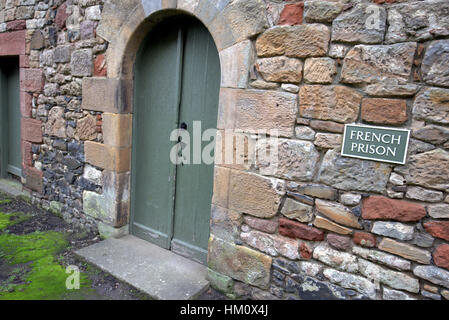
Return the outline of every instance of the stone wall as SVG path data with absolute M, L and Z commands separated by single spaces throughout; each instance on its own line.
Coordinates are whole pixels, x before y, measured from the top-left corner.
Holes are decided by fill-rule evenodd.
M 178 8 L 199 17 L 209 29 L 217 44 L 222 64 L 219 130 L 231 127 L 248 131 L 252 128 L 277 128 L 280 133 L 280 165 L 275 172 L 267 171 L 263 161 L 252 165 L 216 165 L 209 248 L 209 277 L 212 284 L 232 297 L 259 299 L 449 299 L 449 1 L 373 0 L 285 1 L 277 0 L 161 0 L 124 1 L 112 0 L 0 0 L 0 52 L 21 33 L 25 32 L 26 46 L 21 56 L 22 108 L 30 114 L 22 124 L 24 185 L 33 191 L 34 201 L 61 213 L 76 225 L 94 229 L 98 226 L 104 234 L 122 232 L 126 227 L 129 184 L 131 120 L 129 100 L 119 99 L 126 106 L 123 111 L 110 93 L 122 92 L 120 76 L 129 80 L 118 52 L 128 48 L 126 40 L 139 25 L 129 27 L 160 8 Z M 353 122 L 412 129 L 407 165 L 394 165 L 342 157 L 340 153 L 344 124 Z

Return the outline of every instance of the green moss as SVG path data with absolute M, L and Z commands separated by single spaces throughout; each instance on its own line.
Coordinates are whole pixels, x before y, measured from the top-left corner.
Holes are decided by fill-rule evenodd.
M 79 297 L 83 296 L 80 291 L 85 293 L 90 291 L 90 282 L 85 274 L 80 273 L 80 284 L 81 290 L 68 290 L 66 287 L 66 281 L 69 274 L 66 273 L 66 269 L 57 262 L 57 254 L 63 250 L 68 248 L 69 244 L 62 233 L 50 231 L 51 232 L 35 233 L 24 235 L 4 234 L 0 235 L 0 258 L 5 261 L 10 265 L 27 266 L 16 272 L 16 276 L 9 279 L 0 286 L 0 300 L 31 300 L 44 299 L 49 300 L 66 299 L 70 299 L 74 296 Z M 18 276 L 21 281 L 17 281 Z
M 0 212 L 0 231 L 4 230 L 10 226 L 15 225 L 30 219 L 32 217 L 28 214 L 26 214 L 22 212 L 10 213 L 11 214 Z
M 0 200 L 0 205 L 8 204 L 12 202 L 12 200 L 10 199 L 2 199 L 4 200 Z

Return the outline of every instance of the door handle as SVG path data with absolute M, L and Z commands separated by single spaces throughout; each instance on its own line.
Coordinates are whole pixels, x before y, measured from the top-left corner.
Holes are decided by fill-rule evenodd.
M 184 122 L 182 122 L 180 126 L 180 129 L 187 130 L 187 124 Z

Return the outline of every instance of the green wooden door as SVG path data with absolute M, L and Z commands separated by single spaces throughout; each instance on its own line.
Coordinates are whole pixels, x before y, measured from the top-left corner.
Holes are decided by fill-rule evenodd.
M 137 236 L 200 262 L 206 263 L 209 232 L 210 209 L 213 187 L 213 164 L 193 164 L 193 155 L 194 149 L 190 148 L 191 157 L 187 163 L 177 165 L 170 160 L 170 154 L 177 141 L 170 141 L 171 132 L 182 126 L 190 133 L 190 145 L 193 145 L 193 126 L 201 123 L 202 130 L 216 128 L 220 79 L 220 65 L 218 53 L 212 38 L 205 27 L 198 21 L 192 18 L 178 17 L 166 21 L 154 29 L 144 42 L 136 60 L 135 75 L 135 96 L 133 144 L 132 193 L 132 215 L 131 232 Z M 202 142 L 203 146 L 208 145 L 210 141 Z
M 21 128 L 20 93 L 19 66 L 17 58 L 5 58 L 0 61 L 0 104 L 1 142 L 0 150 L 1 154 L 0 166 L 1 176 L 6 177 L 8 173 L 17 176 L 21 176 L 22 157 L 21 152 Z

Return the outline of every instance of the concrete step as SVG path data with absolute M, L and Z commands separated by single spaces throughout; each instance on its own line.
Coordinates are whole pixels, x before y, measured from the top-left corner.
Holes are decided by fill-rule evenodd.
M 30 197 L 30 196 L 29 192 L 23 190 L 22 184 L 19 182 L 14 180 L 6 179 L 0 179 L 0 192 L 5 193 L 14 197 L 22 196 L 26 197 Z
M 207 267 L 192 261 L 131 235 L 117 239 L 108 239 L 79 250 L 74 253 L 88 262 L 109 273 L 120 280 L 129 284 L 153 298 L 159 300 L 187 300 L 194 299 L 209 288 L 209 283 L 206 279 Z

